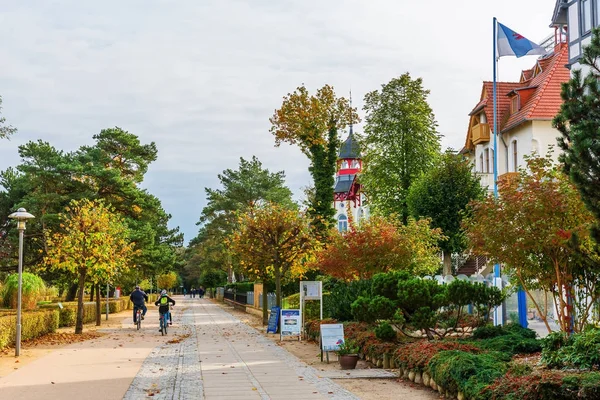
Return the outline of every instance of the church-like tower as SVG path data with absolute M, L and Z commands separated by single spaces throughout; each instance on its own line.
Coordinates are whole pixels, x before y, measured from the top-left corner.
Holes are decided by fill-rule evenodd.
M 337 222 L 339 231 L 346 231 L 350 222 L 359 223 L 362 218 L 366 218 L 368 210 L 364 205 L 364 196 L 361 192 L 361 187 L 358 178 L 362 169 L 362 162 L 359 145 L 354 137 L 352 124 L 350 125 L 349 136 L 343 143 L 338 154 L 336 178 L 334 189 L 334 200 L 333 205 L 336 211 L 335 217 Z

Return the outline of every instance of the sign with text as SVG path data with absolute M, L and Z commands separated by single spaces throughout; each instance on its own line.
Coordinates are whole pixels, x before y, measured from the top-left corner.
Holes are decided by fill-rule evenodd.
M 321 299 L 321 281 L 301 281 L 301 290 L 303 297 L 303 299 L 308 300 L 316 300 Z
M 281 321 L 280 332 L 281 336 L 300 336 L 301 332 L 301 314 L 300 310 L 296 309 L 281 309 Z
M 280 307 L 275 306 L 271 308 L 271 312 L 269 318 L 267 328 L 267 333 L 277 333 L 277 329 L 279 321 L 280 311 Z
M 343 324 L 320 324 L 321 340 L 322 351 L 335 351 L 339 350 L 339 346 L 344 342 L 344 331 Z

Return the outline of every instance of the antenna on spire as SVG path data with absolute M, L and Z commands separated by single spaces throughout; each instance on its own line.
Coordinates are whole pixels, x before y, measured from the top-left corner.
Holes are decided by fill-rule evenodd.
M 350 135 L 354 134 L 353 133 L 353 127 L 352 108 L 352 92 L 350 87 L 349 97 L 350 105 L 350 111 L 349 109 L 350 115 L 349 134 Z

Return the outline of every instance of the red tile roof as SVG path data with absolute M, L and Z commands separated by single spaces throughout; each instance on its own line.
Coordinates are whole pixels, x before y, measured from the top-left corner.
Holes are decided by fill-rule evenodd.
M 560 96 L 562 83 L 568 81 L 570 77 L 570 72 L 565 66 L 568 62 L 568 47 L 564 42 L 555 47 L 554 52 L 537 60 L 533 68 L 521 72 L 521 82 L 497 82 L 497 105 L 499 132 L 505 132 L 514 128 L 524 122 L 530 120 L 551 120 L 558 112 L 563 101 Z M 480 101 L 468 115 L 472 115 L 483 109 L 492 132 L 493 128 L 493 105 L 492 97 L 493 83 L 484 80 Z M 510 110 L 511 98 L 509 94 L 514 91 L 521 95 L 521 102 L 519 111 L 511 115 Z M 464 151 L 471 148 L 470 139 L 470 122 Z
M 520 110 L 510 116 L 508 120 L 502 125 L 501 132 L 507 131 L 515 127 L 528 120 L 551 120 L 558 112 L 562 103 L 561 92 L 561 84 L 568 81 L 570 77 L 570 71 L 565 66 L 568 62 L 568 48 L 566 44 L 561 44 L 552 55 L 539 61 L 542 70 L 543 71 L 528 82 L 528 86 L 537 87 L 531 95 L 529 99 L 525 104 L 521 104 Z

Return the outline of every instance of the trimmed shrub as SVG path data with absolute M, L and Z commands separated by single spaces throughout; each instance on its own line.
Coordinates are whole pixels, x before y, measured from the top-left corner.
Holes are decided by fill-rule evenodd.
M 48 333 L 55 332 L 58 327 L 59 317 L 58 311 L 54 310 L 48 311 L 27 311 L 22 313 L 22 327 L 21 336 L 22 340 L 33 339 Z M 15 343 L 16 332 L 16 315 L 14 314 L 0 316 L 0 350 Z
M 58 304 L 54 304 L 43 305 L 39 308 L 46 309 L 55 309 L 59 310 L 59 327 L 66 327 L 75 326 L 76 322 L 77 312 L 77 302 L 69 302 L 67 303 L 62 303 L 63 309 L 59 308 Z M 96 306 L 95 302 L 84 302 L 84 313 L 83 322 L 84 324 L 94 322 L 96 321 Z
M 26 272 L 22 273 L 22 309 L 29 310 L 35 309 L 39 300 L 46 293 L 46 287 L 42 279 L 37 275 Z M 2 297 L 4 306 L 15 309 L 17 308 L 18 286 L 18 274 L 12 274 L 7 277 L 4 285 Z
M 439 385 L 451 393 L 455 395 L 460 391 L 468 398 L 482 398 L 481 393 L 485 388 L 497 379 L 503 377 L 507 369 L 507 363 L 499 359 L 496 353 L 486 353 L 476 354 L 460 351 L 451 350 L 438 353 L 429 361 L 429 368 L 431 376 L 435 381 Z
M 375 329 L 375 334 L 378 339 L 385 341 L 395 341 L 397 338 L 397 333 L 389 323 L 385 322 L 382 323 L 378 325 Z
M 430 341 L 422 339 L 399 347 L 396 352 L 396 364 L 400 367 L 416 370 L 423 371 L 427 369 L 430 361 L 435 355 L 443 351 L 456 350 L 472 353 L 477 353 L 481 352 L 478 348 L 470 344 L 464 344 L 457 341 Z
M 352 303 L 361 296 L 367 297 L 371 297 L 371 280 L 361 280 L 352 282 L 338 281 L 329 284 L 330 288 L 330 298 L 324 305 L 324 313 L 331 318 L 341 321 L 351 321 L 353 318 L 351 307 Z
M 557 371 L 539 371 L 529 375 L 519 376 L 509 373 L 496 381 L 487 388 L 482 391 L 481 398 L 493 400 L 557 400 L 580 399 L 595 399 L 598 397 L 582 397 L 578 396 L 579 377 L 569 377 Z

